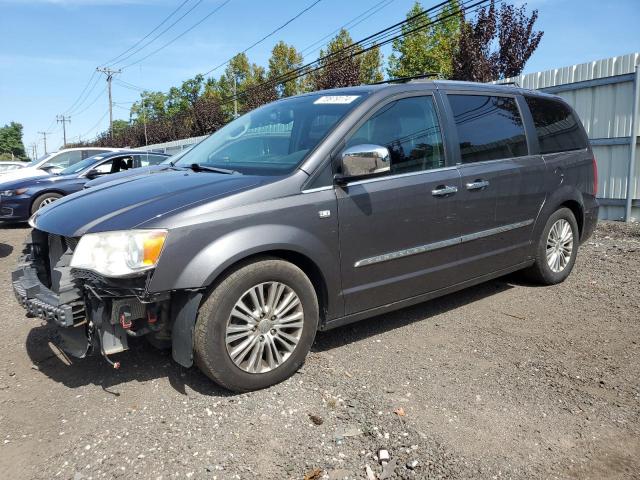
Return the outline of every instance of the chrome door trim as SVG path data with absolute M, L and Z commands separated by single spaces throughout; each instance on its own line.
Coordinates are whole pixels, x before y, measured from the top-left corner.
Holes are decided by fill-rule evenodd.
M 335 187 L 332 185 L 327 185 L 329 186 L 324 186 L 307 189 L 302 189 L 301 193 L 305 194 L 323 191 L 330 190 L 331 190 Z
M 383 181 L 388 180 L 399 178 L 409 177 L 419 175 L 423 175 L 436 172 L 440 172 L 444 171 L 453 170 L 457 168 L 456 166 L 446 166 L 448 167 L 435 168 L 437 169 L 422 170 L 418 171 L 392 175 L 388 175 L 362 180 L 350 182 L 345 185 L 348 186 L 352 186 L 375 182 Z
M 524 221 L 505 225 L 498 227 L 469 234 L 454 238 L 396 251 L 359 260 L 355 262 L 354 267 L 357 268 L 371 265 L 423 253 L 464 243 L 527 226 L 533 224 L 534 220 L 530 219 Z

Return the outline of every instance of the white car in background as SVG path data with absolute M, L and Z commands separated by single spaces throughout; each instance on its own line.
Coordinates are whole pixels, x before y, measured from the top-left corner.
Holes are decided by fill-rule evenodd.
M 0 183 L 8 182 L 33 177 L 46 176 L 50 174 L 58 172 L 67 167 L 96 154 L 121 150 L 116 148 L 86 147 L 84 148 L 73 148 L 65 149 L 45 155 L 31 162 L 24 167 L 0 175 Z
M 23 168 L 28 165 L 27 164 L 26 162 L 14 161 L 0 161 L 0 176 L 7 173 L 8 172 Z

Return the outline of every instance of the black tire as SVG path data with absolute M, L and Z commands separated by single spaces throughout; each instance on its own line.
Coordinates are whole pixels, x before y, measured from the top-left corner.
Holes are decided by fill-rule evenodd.
M 548 219 L 536 246 L 535 257 L 535 263 L 525 271 L 528 277 L 535 282 L 545 285 L 551 285 L 561 283 L 568 277 L 572 270 L 575 263 L 579 245 L 579 229 L 573 212 L 569 209 L 563 207 L 554 212 Z M 552 228 L 559 220 L 566 220 L 570 226 L 572 235 L 573 236 L 571 253 L 568 261 L 561 271 L 554 271 L 547 260 L 547 243 L 549 238 L 549 234 Z
M 54 201 L 59 199 L 63 197 L 63 195 L 56 193 L 46 193 L 37 197 L 34 201 L 31 208 L 31 213 L 32 215 L 37 211 L 44 206 L 42 202 L 50 201 Z
M 220 385 L 232 391 L 243 392 L 265 388 L 281 382 L 292 375 L 302 366 L 314 340 L 318 325 L 319 314 L 318 301 L 313 285 L 303 271 L 291 263 L 276 258 L 266 258 L 238 267 L 217 284 L 199 310 L 194 335 L 194 350 L 196 363 L 203 373 Z M 297 344 L 286 360 L 272 370 L 262 373 L 249 373 L 235 364 L 227 350 L 226 331 L 231 312 L 238 301 L 249 290 L 255 286 L 266 282 L 279 282 L 292 289 L 299 298 L 303 313 L 302 331 Z

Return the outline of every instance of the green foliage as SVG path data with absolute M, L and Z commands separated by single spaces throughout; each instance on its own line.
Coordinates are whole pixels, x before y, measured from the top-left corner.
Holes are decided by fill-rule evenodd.
M 236 109 L 241 114 L 276 99 L 316 90 L 374 83 L 383 80 L 383 57 L 378 46 L 364 52 L 361 46 L 355 45 L 347 29 L 342 29 L 319 54 L 319 65 L 310 69 L 300 78 L 283 82 L 281 77 L 305 64 L 301 53 L 293 46 L 280 41 L 274 45 L 266 68 L 251 62 L 245 53 L 238 54 L 230 60 L 224 72 L 216 78 L 197 75 L 165 93 L 149 91 L 142 92 L 140 101 L 134 103 L 130 112 L 131 122 L 114 121 L 114 139 L 105 132 L 93 143 L 106 146 L 136 146 L 167 141 L 212 133 L 234 117 Z M 466 18 L 460 0 L 449 0 L 435 19 L 423 14 L 421 2 L 417 0 L 406 16 L 414 19 L 402 26 L 403 37 L 393 41 L 386 71 L 391 78 L 433 73 L 441 77 L 483 81 L 511 75 L 520 71 L 539 43 L 542 33 L 533 31 L 538 12 L 528 17 L 524 8 L 504 4 L 497 10 L 493 0 L 488 9 L 482 9 L 471 19 Z M 0 151 L 24 152 L 22 145 L 11 151 L 0 133 Z
M 0 153 L 7 154 L 10 158 L 12 155 L 18 159 L 26 159 L 27 157 L 22 139 L 23 135 L 23 127 L 20 123 L 12 122 L 11 123 L 0 128 Z
M 309 86 L 311 90 L 318 90 L 351 86 L 363 83 L 371 83 L 382 80 L 382 55 L 378 47 L 361 54 L 362 48 L 358 45 L 352 46 L 354 42 L 346 29 L 341 29 L 339 33 L 328 43 L 327 50 L 320 50 L 320 69 L 309 76 Z
M 452 57 L 458 43 L 463 16 L 460 12 L 460 4 L 458 0 L 450 0 L 435 21 L 426 15 L 413 19 L 402 27 L 402 32 L 404 36 L 392 42 L 392 53 L 389 58 L 387 71 L 390 77 L 397 78 L 432 73 L 436 73 L 445 78 L 449 78 L 452 73 Z M 414 17 L 424 11 L 420 3 L 418 0 L 407 14 L 406 19 Z M 426 28 L 413 32 L 413 30 L 426 25 Z
M 154 92 L 144 91 L 141 95 L 141 100 L 133 104 L 130 111 L 130 116 L 137 122 L 143 122 L 163 118 L 166 114 L 165 105 L 167 98 L 165 94 L 161 92 Z
M 287 45 L 284 41 L 279 41 L 274 47 L 270 58 L 268 62 L 269 71 L 268 72 L 268 77 L 270 80 L 279 78 L 291 71 L 302 67 L 303 58 L 301 54 L 297 52 L 294 46 Z M 297 79 L 282 83 L 278 82 L 275 87 L 279 98 L 295 95 L 302 91 L 302 81 Z

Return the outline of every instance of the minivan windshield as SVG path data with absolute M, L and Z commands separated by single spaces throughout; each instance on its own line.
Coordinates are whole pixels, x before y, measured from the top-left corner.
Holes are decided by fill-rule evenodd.
M 227 169 L 250 175 L 284 175 L 293 171 L 305 158 L 327 135 L 338 122 L 362 100 L 363 95 L 326 95 L 316 94 L 289 98 L 256 109 L 234 120 L 197 145 L 175 163 L 180 166 L 190 166 L 196 164 L 200 166 Z

